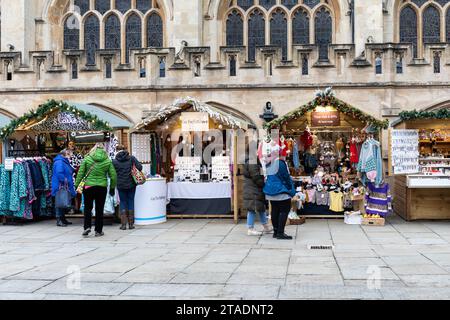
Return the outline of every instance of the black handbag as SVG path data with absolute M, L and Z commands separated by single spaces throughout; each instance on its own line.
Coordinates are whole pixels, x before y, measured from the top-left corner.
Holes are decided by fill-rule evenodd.
M 72 206 L 72 198 L 70 192 L 69 193 L 67 182 L 63 185 L 61 185 L 55 196 L 55 208 L 60 209 L 70 209 Z

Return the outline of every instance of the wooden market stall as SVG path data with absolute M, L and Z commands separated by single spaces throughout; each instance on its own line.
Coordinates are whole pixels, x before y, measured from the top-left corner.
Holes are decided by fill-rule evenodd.
M 193 98 L 188 97 L 174 101 L 171 105 L 163 108 L 136 125 L 135 129 L 131 134 L 131 149 L 133 154 L 148 167 L 143 171 L 150 172 L 152 176 L 159 175 L 165 177 L 167 184 L 167 194 L 169 203 L 167 207 L 169 218 L 233 218 L 237 224 L 239 218 L 238 169 L 238 153 L 237 142 L 238 130 L 245 131 L 253 125 L 238 115 L 201 102 Z
M 307 197 L 298 212 L 300 218 L 344 218 L 344 212 L 359 211 L 364 214 L 364 204 L 362 195 L 345 207 L 331 205 L 332 198 L 347 197 L 355 199 L 349 190 L 358 188 L 362 185 L 357 173 L 358 158 L 361 146 L 369 139 L 376 141 L 381 136 L 381 130 L 388 127 L 388 122 L 379 120 L 372 116 L 336 98 L 331 88 L 317 92 L 315 99 L 277 119 L 266 124 L 265 128 L 270 131 L 277 130 L 281 140 L 284 140 L 289 149 L 287 161 L 298 192 Z M 316 199 L 319 194 L 321 200 Z
M 400 119 L 392 124 L 392 129 L 390 129 L 389 168 L 394 181 L 394 211 L 406 221 L 429 219 L 437 220 L 444 219 L 450 219 L 450 108 L 429 112 L 425 111 L 421 112 L 413 111 L 400 113 Z M 398 139 L 404 139 L 405 134 L 409 136 L 407 150 L 397 147 Z M 408 155 L 408 150 L 414 150 L 414 154 Z

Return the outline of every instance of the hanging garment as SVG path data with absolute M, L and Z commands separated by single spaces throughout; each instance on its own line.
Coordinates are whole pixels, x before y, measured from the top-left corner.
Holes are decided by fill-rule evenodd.
M 18 218 L 23 218 L 25 214 L 25 208 L 27 200 L 27 188 L 25 172 L 24 166 L 20 162 L 16 162 L 14 166 L 11 177 L 11 189 L 9 210 L 11 211 L 11 215 Z
M 329 192 L 325 191 L 316 191 L 316 196 L 315 194 L 316 200 L 316 204 L 318 205 L 329 206 Z
M 152 134 L 151 137 L 151 174 L 152 176 L 156 175 L 157 171 L 157 165 L 156 146 L 156 141 L 157 143 L 156 135 Z
M 365 206 L 367 214 L 375 215 L 379 215 L 385 217 L 392 212 L 392 198 L 390 192 L 390 186 L 387 182 L 377 187 L 376 185 L 369 181 L 366 192 L 365 199 Z
M 351 142 L 350 145 L 350 161 L 353 165 L 354 164 L 359 162 L 359 154 L 357 148 L 357 146 L 355 142 Z
M 305 200 L 309 203 L 316 203 L 316 190 L 314 189 L 310 189 L 306 190 L 307 199 Z
M 345 192 L 344 194 L 343 203 L 344 209 L 352 209 L 353 207 L 353 201 L 351 199 L 351 193 L 349 192 Z
M 304 159 L 305 173 L 310 174 L 312 174 L 316 169 L 318 165 L 317 157 L 314 155 L 307 152 L 305 152 L 304 157 Z
M 294 167 L 295 169 L 299 169 L 300 167 L 299 153 L 298 146 L 298 145 L 295 141 L 293 144 L 293 161 Z
M 358 164 L 357 169 L 362 175 L 361 179 L 364 185 L 366 185 L 368 180 L 367 173 L 372 172 L 376 172 L 374 181 L 376 185 L 380 185 L 383 180 L 383 173 L 381 153 L 381 146 L 379 142 L 373 139 L 369 139 L 363 143 L 360 155 Z
M 312 146 L 313 142 L 313 138 L 310 131 L 305 130 L 301 137 L 300 137 L 305 150 Z
M 5 170 L 4 164 L 0 165 L 0 216 L 9 216 L 10 214 L 9 204 L 10 202 L 11 184 L 11 174 L 10 172 Z
M 341 192 L 330 192 L 329 194 L 330 198 L 329 202 L 330 204 L 330 208 L 329 206 L 330 211 L 338 212 L 342 212 L 344 211 L 343 198 L 343 193 Z

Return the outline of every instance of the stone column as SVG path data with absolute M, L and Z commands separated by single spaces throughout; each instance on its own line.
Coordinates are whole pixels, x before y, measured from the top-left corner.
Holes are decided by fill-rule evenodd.
M 186 40 L 190 47 L 197 46 L 201 46 L 202 32 L 202 0 L 173 0 L 174 10 L 174 18 L 172 22 L 172 31 L 169 37 L 169 46 L 174 47 L 179 50 L 181 46 L 181 41 Z
M 354 0 L 355 20 L 355 44 L 356 56 L 359 56 L 365 49 L 365 45 L 368 41 L 375 43 L 383 43 L 383 11 L 382 0 Z

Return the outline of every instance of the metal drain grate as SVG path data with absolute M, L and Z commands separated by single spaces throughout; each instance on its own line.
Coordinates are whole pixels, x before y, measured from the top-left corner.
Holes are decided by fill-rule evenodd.
M 309 245 L 308 248 L 310 250 L 331 250 L 335 247 L 331 245 Z

